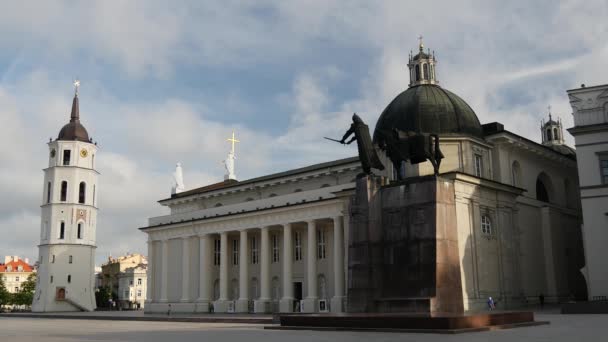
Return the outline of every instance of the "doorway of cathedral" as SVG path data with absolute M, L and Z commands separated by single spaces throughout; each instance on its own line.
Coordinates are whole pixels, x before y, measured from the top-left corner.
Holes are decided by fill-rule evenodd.
M 301 302 L 303 298 L 302 287 L 302 282 L 294 282 L 293 285 L 294 302 L 293 304 L 294 306 L 293 311 L 296 312 L 301 312 Z

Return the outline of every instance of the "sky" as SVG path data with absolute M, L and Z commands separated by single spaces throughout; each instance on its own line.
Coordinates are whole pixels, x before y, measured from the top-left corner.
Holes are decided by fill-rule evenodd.
M 48 143 L 69 120 L 74 78 L 80 79 L 80 120 L 98 145 L 97 166 L 100 174 L 98 189 L 97 263 L 130 252 L 146 253 L 146 234 L 137 229 L 147 224 L 147 218 L 169 213 L 156 201 L 169 197 L 176 162 L 182 162 L 187 190 L 223 180 L 223 163 L 230 146 L 226 140 L 234 130 L 241 143 L 236 146 L 236 174 L 240 180 L 355 155 L 356 147 L 333 144 L 321 137 L 340 137 L 349 126 L 351 113 L 356 112 L 373 128 L 380 113 L 408 84 L 407 55 L 417 48 L 419 34 L 423 36 L 425 47 L 435 50 L 439 83 L 468 102 L 483 123 L 500 121 L 506 129 L 535 141 L 540 141 L 540 120 L 547 117 L 547 106 L 569 129 L 573 122 L 566 89 L 608 83 L 608 4 L 605 0 L 551 1 L 334 1 L 330 0 L 284 1 L 146 1 L 84 1 L 4 2 L 0 7 L 0 255 L 16 255 L 36 260 L 40 231 L 40 207 L 43 197 L 43 168 L 47 167 Z M 572 146 L 573 138 L 567 133 L 567 142 Z

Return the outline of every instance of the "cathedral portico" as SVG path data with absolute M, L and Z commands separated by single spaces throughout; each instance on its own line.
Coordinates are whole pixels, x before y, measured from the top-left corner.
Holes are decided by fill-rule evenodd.
M 177 234 L 178 229 L 156 228 L 150 235 L 150 256 L 155 259 L 155 240 L 159 243 L 161 279 L 156 279 L 161 289 L 159 297 L 154 295 L 154 290 L 150 291 L 148 311 L 165 312 L 170 304 L 173 312 L 209 312 L 211 303 L 214 312 L 254 312 L 259 313 L 304 311 L 309 312 L 319 312 L 319 299 L 326 300 L 321 310 L 329 310 L 331 306 L 336 305 L 335 311 L 343 310 L 344 290 L 344 277 L 343 266 L 345 258 L 343 222 L 344 202 L 335 199 L 329 210 L 320 211 L 311 204 L 305 209 L 300 207 L 299 214 L 292 208 L 287 222 L 278 223 L 284 214 L 281 209 L 270 211 L 263 217 L 235 217 L 220 228 L 209 222 L 191 223 Z M 181 292 L 178 297 L 168 295 L 167 280 L 174 261 L 170 257 L 177 255 L 169 249 L 178 246 L 181 266 L 180 288 Z M 251 221 L 273 223 L 269 224 L 246 224 Z M 191 296 L 191 288 L 196 289 L 198 296 Z M 327 298 L 318 298 L 321 290 Z M 246 225 L 250 228 L 227 228 Z M 176 303 L 167 298 L 180 298 Z M 179 244 L 170 244 L 170 240 L 177 240 Z M 191 244 L 191 240 L 198 240 L 198 244 Z M 337 266 L 338 272 L 332 272 Z M 294 287 L 299 293 L 294 294 Z M 338 246 L 337 250 L 330 246 Z M 325 299 L 331 299 L 331 304 Z

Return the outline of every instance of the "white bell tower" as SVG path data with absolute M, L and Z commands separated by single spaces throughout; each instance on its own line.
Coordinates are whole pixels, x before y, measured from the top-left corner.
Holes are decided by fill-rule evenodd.
M 57 139 L 49 142 L 49 157 L 48 168 L 44 169 L 44 181 L 41 211 L 41 226 L 38 265 L 38 275 L 32 307 L 32 312 L 85 311 L 93 311 L 96 307 L 94 289 L 94 270 L 96 239 L 98 173 L 95 169 L 97 147 L 89 137 L 85 127 L 80 123 L 78 93 L 79 81 L 75 81 L 75 95 L 73 101 L 70 120 L 60 131 Z

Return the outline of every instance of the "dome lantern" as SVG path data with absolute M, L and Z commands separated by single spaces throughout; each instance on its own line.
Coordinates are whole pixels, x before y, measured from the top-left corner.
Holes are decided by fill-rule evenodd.
M 429 49 L 426 54 L 424 51 L 424 45 L 422 40 L 423 36 L 419 36 L 419 53 L 413 56 L 410 52 L 408 66 L 410 73 L 410 80 L 409 87 L 425 84 L 432 84 L 436 85 L 440 83 L 437 80 L 435 70 L 437 62 L 433 51 L 432 55 Z

